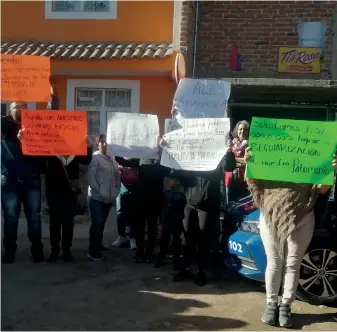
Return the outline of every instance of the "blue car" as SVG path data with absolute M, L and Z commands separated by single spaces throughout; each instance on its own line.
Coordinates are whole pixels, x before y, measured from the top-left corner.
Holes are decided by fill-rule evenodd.
M 328 203 L 328 212 L 323 214 L 322 222 L 317 222 L 317 216 L 315 230 L 313 238 L 301 265 L 299 286 L 297 293 L 297 297 L 301 300 L 320 305 L 331 305 L 337 303 L 337 223 L 334 206 L 334 201 L 331 196 Z M 254 208 L 250 197 L 247 197 L 235 203 L 229 203 L 227 210 L 223 217 L 223 222 L 230 223 L 233 227 L 232 233 L 229 237 L 227 243 L 230 256 L 225 259 L 226 265 L 237 272 L 246 277 L 257 281 L 264 282 L 264 276 L 266 268 L 266 257 L 260 234 L 259 223 L 260 215 L 260 211 Z M 320 205 L 326 207 L 327 200 Z

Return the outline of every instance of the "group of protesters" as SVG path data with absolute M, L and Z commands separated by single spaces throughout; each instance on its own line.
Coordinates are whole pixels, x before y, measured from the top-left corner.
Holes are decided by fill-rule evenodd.
M 78 194 L 82 193 L 84 189 L 79 179 L 80 165 L 89 165 L 88 180 L 88 206 L 91 219 L 88 254 L 89 258 L 99 261 L 104 259 L 103 252 L 109 250 L 103 243 L 104 226 L 112 208 L 117 205 L 118 238 L 111 245 L 117 247 L 129 246 L 137 251 L 134 258 L 135 263 L 152 262 L 158 267 L 164 266 L 170 243 L 173 255 L 174 281 L 181 281 L 192 276 L 191 267 L 196 259 L 198 272 L 192 277 L 197 285 L 204 286 L 207 282 L 205 273 L 209 255 L 216 260 L 219 251 L 221 183 L 225 181 L 230 201 L 251 192 L 254 203 L 261 211 L 261 235 L 267 257 L 266 285 L 267 305 L 262 319 L 266 324 L 275 325 L 277 320 L 281 326 L 287 327 L 291 325 L 291 306 L 298 283 L 300 264 L 313 235 L 314 221 L 313 208 L 320 194 L 326 194 L 332 187 L 324 185 L 309 185 L 293 183 L 245 179 L 245 166 L 250 157 L 248 145 L 249 125 L 248 121 L 239 121 L 228 142 L 224 136 L 224 144 L 228 144 L 228 149 L 215 171 L 191 171 L 173 170 L 160 165 L 160 155 L 155 159 L 129 159 L 110 155 L 105 134 L 100 134 L 95 143 L 87 138 L 87 154 L 83 156 L 59 156 L 41 157 L 22 155 L 20 141 L 26 132 L 21 126 L 21 110 L 27 106 L 20 101 L 10 105 L 10 115 L 2 119 L 1 161 L 1 199 L 4 220 L 3 263 L 11 263 L 15 261 L 18 224 L 22 203 L 26 214 L 33 261 L 37 263 L 45 260 L 41 236 L 41 173 L 46 175 L 46 190 L 50 219 L 49 223 L 51 252 L 48 261 L 54 264 L 61 256 L 65 262 L 73 259 L 71 251 Z M 51 87 L 52 100 L 48 105 L 49 110 L 58 110 L 58 99 L 56 86 Z M 162 227 L 159 254 L 155 257 L 155 246 L 158 228 L 158 220 Z M 282 281 L 284 285 L 280 304 L 278 298 Z M 159 151 L 168 143 L 161 139 Z M 336 155 L 331 162 L 336 169 Z M 147 227 L 147 241 L 144 240 Z M 98 149 L 93 151 L 95 144 Z

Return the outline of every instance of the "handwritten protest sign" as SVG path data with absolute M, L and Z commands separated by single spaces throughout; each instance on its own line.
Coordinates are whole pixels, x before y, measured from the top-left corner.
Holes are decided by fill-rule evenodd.
M 230 122 L 228 118 L 204 118 L 200 119 L 181 119 L 182 128 L 175 130 L 164 135 L 164 139 L 169 146 L 163 148 L 161 159 L 161 165 L 176 169 L 199 171 L 207 171 L 214 170 L 227 152 L 227 148 L 226 143 L 230 129 Z
M 251 149 L 252 157 L 248 164 L 247 171 L 247 178 L 303 183 L 322 184 L 332 185 L 334 172 L 332 164 L 333 155 L 336 149 L 337 143 L 337 122 L 302 121 L 298 120 L 275 119 L 263 118 L 253 118 L 249 139 L 249 145 Z
M 58 155 L 62 156 L 69 155 L 87 155 L 87 149 L 86 141 L 87 131 L 87 123 L 86 112 L 80 111 L 52 111 L 38 111 L 22 110 L 22 128 L 24 128 L 22 139 L 22 147 L 24 155 L 36 155 L 47 156 Z
M 180 81 L 174 97 L 174 106 L 176 110 L 178 119 L 183 118 L 219 118 L 227 116 L 227 103 L 230 95 L 231 83 L 220 80 L 200 79 L 195 79 L 185 78 Z
M 107 141 L 109 145 L 109 150 L 112 155 L 116 156 L 134 158 L 143 158 L 141 157 L 149 158 L 157 156 L 158 152 L 159 126 L 157 115 L 114 112 L 108 112 L 108 118 Z
M 40 102 L 49 101 L 50 97 L 50 85 L 49 81 L 50 75 L 50 59 L 46 57 L 23 55 L 9 55 L 1 54 L 1 100 L 14 101 L 29 101 Z
M 177 119 L 173 118 L 174 119 L 165 119 L 164 130 L 164 132 L 165 134 L 173 131 L 179 129 L 183 128 L 182 127 L 178 122 Z

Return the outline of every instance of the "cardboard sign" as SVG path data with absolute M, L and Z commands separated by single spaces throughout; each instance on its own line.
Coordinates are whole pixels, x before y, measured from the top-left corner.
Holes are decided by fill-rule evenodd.
M 46 102 L 50 100 L 50 84 L 49 80 L 50 76 L 50 58 L 48 57 L 21 55 L 9 55 L 1 54 L 1 100 L 11 101 L 40 102 Z
M 290 47 L 279 47 L 279 56 L 278 71 L 281 72 L 306 73 L 320 73 L 320 59 L 322 55 L 322 49 L 318 48 L 298 47 L 288 48 Z
M 176 169 L 196 171 L 210 171 L 216 169 L 218 165 L 228 150 L 226 143 L 230 129 L 230 120 L 227 118 L 209 118 L 205 119 L 182 119 L 182 128 L 171 131 L 164 135 L 164 139 L 169 146 L 162 148 L 161 165 L 171 168 Z
M 172 119 L 165 119 L 164 128 L 164 132 L 165 134 L 171 132 L 175 130 L 180 129 L 182 128 L 181 124 L 178 123 L 177 119 L 173 118 L 174 119 L 170 118 Z
M 22 110 L 22 128 L 24 129 L 22 137 L 22 147 L 24 155 L 31 155 L 50 156 L 57 155 L 61 156 L 78 155 L 87 155 L 87 149 L 86 139 L 87 133 L 87 114 L 83 111 L 38 111 Z
M 230 95 L 231 83 L 220 80 L 202 79 L 195 79 L 185 78 L 180 81 L 174 97 L 173 103 L 176 111 L 176 119 L 185 118 L 219 118 L 227 116 L 227 103 Z
M 258 118 L 253 118 L 250 130 L 249 143 L 252 156 L 248 163 L 247 170 L 247 178 L 303 183 L 320 184 L 330 185 L 333 183 L 334 171 L 332 164 L 333 156 L 336 150 L 337 142 L 337 122 L 331 122 L 307 121 L 280 119 Z
M 109 152 L 114 156 L 133 158 L 158 158 L 158 150 L 159 128 L 158 118 L 157 115 L 114 112 L 108 112 L 108 119 L 107 142 L 109 145 Z

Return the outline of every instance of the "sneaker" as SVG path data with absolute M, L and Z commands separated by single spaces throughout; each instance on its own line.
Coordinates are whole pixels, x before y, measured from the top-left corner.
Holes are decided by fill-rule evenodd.
M 205 271 L 201 270 L 200 270 L 194 278 L 194 280 L 195 284 L 199 286 L 200 287 L 202 287 L 206 285 L 207 283 L 206 275 Z
M 137 249 L 136 240 L 137 239 L 131 238 L 130 241 L 130 249 L 132 250 L 136 250 Z
M 288 328 L 292 327 L 292 318 L 291 309 L 289 304 L 280 304 L 279 309 L 279 323 L 280 327 Z
M 175 282 L 181 282 L 186 279 L 190 277 L 190 271 L 186 269 L 181 269 L 183 270 L 180 270 L 174 275 L 173 280 Z
M 113 247 L 121 247 L 126 244 L 128 240 L 125 237 L 119 236 L 118 237 L 112 244 Z
M 102 252 L 98 252 L 96 253 L 94 252 L 90 252 L 87 254 L 87 258 L 88 257 L 95 261 L 100 261 L 104 260 L 104 256 L 100 253 Z
M 5 264 L 10 264 L 14 262 L 15 261 L 16 253 L 15 251 L 10 250 L 6 250 L 5 249 L 4 254 L 2 258 L 2 263 Z
M 336 312 L 333 316 L 333 318 L 337 323 L 337 314 Z
M 267 303 L 266 307 L 261 319 L 263 323 L 273 326 L 277 324 L 279 309 L 277 303 Z
M 133 260 L 136 263 L 140 263 L 145 262 L 146 258 L 145 260 L 145 256 L 143 252 L 137 252 Z
M 55 263 L 59 258 L 59 250 L 56 250 L 52 249 L 51 253 L 48 260 L 49 263 Z
M 73 261 L 73 257 L 71 252 L 70 249 L 69 249 L 64 250 L 63 248 L 63 259 L 65 262 L 69 262 Z

